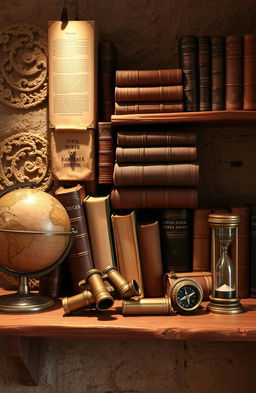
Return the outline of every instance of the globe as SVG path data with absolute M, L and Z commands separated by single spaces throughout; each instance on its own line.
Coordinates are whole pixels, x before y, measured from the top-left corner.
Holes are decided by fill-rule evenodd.
M 46 192 L 37 189 L 27 188 L 18 188 L 3 195 L 0 199 L 0 265 L 9 271 L 15 273 L 27 273 L 31 274 L 42 271 L 48 268 L 61 258 L 66 249 L 70 239 L 70 222 L 68 214 L 62 204 L 54 197 Z

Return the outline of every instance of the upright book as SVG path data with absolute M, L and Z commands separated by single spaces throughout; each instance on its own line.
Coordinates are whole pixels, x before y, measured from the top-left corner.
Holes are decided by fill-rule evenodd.
M 132 280 L 136 280 L 140 287 L 142 295 L 142 297 L 144 293 L 140 259 L 138 244 L 136 226 L 136 217 L 135 210 L 126 214 L 112 214 L 111 218 L 114 237 L 115 249 L 116 250 L 117 264 L 121 275 L 128 281 Z
M 243 50 L 243 37 L 238 35 L 227 35 L 226 38 L 226 109 L 229 110 L 237 109 L 235 110 L 243 109 L 243 63 L 244 59 Z
M 93 264 L 91 252 L 91 248 L 89 240 L 86 219 L 83 206 L 83 202 L 85 198 L 85 189 L 83 185 L 77 184 L 76 186 L 66 187 L 61 186 L 56 189 L 55 196 L 62 204 L 65 208 L 70 218 L 71 226 L 75 231 L 74 240 L 71 250 L 67 258 L 74 292 L 79 294 L 82 290 L 78 283 L 85 278 L 87 271 L 93 268 Z
M 225 110 L 225 38 L 221 36 L 217 37 L 211 37 L 211 92 L 212 110 Z
M 244 86 L 243 105 L 243 109 L 248 110 L 256 110 L 256 34 L 245 34 L 244 37 Z
M 197 272 L 204 271 L 211 271 L 210 250 L 210 229 L 208 221 L 209 214 L 211 210 L 209 209 L 195 209 L 193 213 L 193 271 Z
M 211 61 L 210 52 L 211 54 L 210 45 L 210 37 L 206 36 L 198 36 L 198 56 L 199 78 L 199 111 L 211 111 Z
M 87 196 L 84 201 L 91 247 L 93 259 L 94 268 L 102 271 L 108 266 L 115 265 L 115 257 L 111 221 L 111 215 L 109 199 L 109 195 L 105 196 L 99 196 L 97 197 Z

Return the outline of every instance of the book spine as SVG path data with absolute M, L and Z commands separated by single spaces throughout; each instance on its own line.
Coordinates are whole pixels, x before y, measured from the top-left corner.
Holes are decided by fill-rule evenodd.
M 198 39 L 198 56 L 199 78 L 199 111 L 211 111 L 211 64 L 210 59 L 211 61 L 210 50 L 210 37 L 206 36 L 199 36 Z
M 131 102 L 135 103 L 140 102 L 152 102 L 157 101 L 155 102 L 169 101 L 173 102 L 178 101 L 182 101 L 183 97 L 183 88 L 181 84 L 176 86 L 162 86 L 140 87 L 115 87 L 115 101 L 120 103 L 121 102 Z
M 226 110 L 238 109 L 243 109 L 243 46 L 243 37 L 236 35 L 228 35 L 226 38 Z
M 109 122 L 111 119 L 111 117 L 114 113 L 114 96 L 115 82 L 116 60 L 116 48 L 111 42 L 107 41 L 103 41 L 99 43 L 99 117 L 100 121 L 105 122 Z
M 250 287 L 250 228 L 251 212 L 249 207 L 231 207 L 231 211 L 233 215 L 240 216 L 241 222 L 238 229 L 238 293 L 239 297 L 245 298 L 249 297 Z M 235 244 L 236 243 L 232 242 L 231 247 L 231 256 L 235 255 Z
M 89 241 L 87 226 L 86 222 L 85 215 L 82 203 L 83 199 L 81 201 L 80 191 L 76 190 L 69 193 L 55 195 L 58 200 L 62 203 L 66 210 L 70 218 L 71 226 L 75 230 L 74 241 L 69 254 L 67 258 L 69 265 L 70 273 L 74 292 L 78 293 L 82 291 L 81 287 L 78 285 L 81 280 L 83 280 L 87 271 L 93 268 L 93 264 L 90 244 Z
M 113 178 L 114 185 L 117 187 L 136 186 L 184 186 L 193 187 L 198 185 L 199 172 L 199 168 L 198 164 L 177 164 L 155 165 L 120 165 L 116 163 L 114 167 Z
M 116 188 L 112 189 L 110 199 L 112 209 L 150 209 L 173 208 L 185 208 L 192 209 L 197 207 L 198 201 L 198 192 L 197 188 L 187 187 L 182 187 L 178 188 L 172 187 L 168 188 L 168 187 L 128 187 L 124 188 Z
M 244 36 L 244 90 L 243 105 L 243 109 L 248 110 L 256 110 L 256 34 L 249 34 Z
M 211 40 L 211 90 L 212 110 L 224 110 L 225 108 L 225 37 L 212 37 Z
M 117 146 L 126 147 L 137 147 L 144 146 L 142 147 L 151 146 L 192 146 L 196 145 L 196 132 L 191 131 L 185 132 L 181 131 L 177 132 L 173 131 L 159 131 L 155 132 L 151 131 L 143 131 L 145 132 L 137 131 L 126 131 L 117 131 Z
M 99 122 L 98 125 L 98 184 L 111 184 L 113 179 L 114 157 L 114 143 L 112 129 L 110 122 Z
M 164 85 L 182 85 L 182 69 L 160 69 L 158 70 L 116 70 L 116 86 L 122 87 L 123 86 L 152 86 L 157 85 L 155 86 Z
M 169 209 L 162 211 L 159 222 L 160 226 L 163 267 L 164 272 L 187 272 L 192 270 L 192 211 L 185 209 Z
M 183 77 L 184 99 L 184 103 L 185 111 L 198 111 L 199 107 L 198 86 L 198 57 L 197 38 L 194 36 L 182 36 L 179 41 L 179 53 L 180 65 L 182 69 Z
M 167 102 L 159 103 L 161 102 L 156 103 L 152 102 L 153 103 L 117 103 L 116 101 L 115 106 L 115 114 L 118 115 L 126 114 L 147 113 L 168 113 L 183 112 L 184 108 L 183 102 Z
M 256 207 L 252 207 L 251 210 L 251 247 L 250 268 L 251 272 L 250 279 L 250 295 L 252 298 L 256 298 Z
M 137 228 L 138 243 L 140 256 L 143 283 L 144 287 L 145 297 L 159 297 L 163 296 L 163 283 L 162 281 L 163 273 L 161 251 L 160 235 L 159 230 L 159 225 L 158 221 L 148 223 L 138 223 Z
M 197 160 L 197 147 L 152 147 L 130 148 L 126 148 L 116 147 L 116 162 L 119 163 L 150 163 L 173 162 L 188 162 Z
M 191 278 L 196 281 L 202 286 L 203 292 L 203 300 L 209 300 L 209 296 L 211 295 L 212 289 L 212 276 L 211 272 L 207 271 L 203 271 L 201 272 L 197 272 L 175 273 L 166 273 L 164 276 L 164 283 L 165 295 L 168 296 L 170 295 L 170 289 L 177 279 L 186 277 L 187 278 Z
M 193 219 L 193 271 L 197 272 L 204 271 L 210 271 L 211 267 L 210 258 L 210 230 L 208 222 L 208 218 L 210 211 L 209 209 L 195 209 Z

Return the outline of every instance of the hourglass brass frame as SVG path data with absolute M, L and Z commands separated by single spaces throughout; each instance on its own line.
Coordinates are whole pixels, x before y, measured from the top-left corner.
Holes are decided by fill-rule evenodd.
M 221 314 L 235 314 L 243 312 L 243 308 L 241 304 L 238 295 L 238 228 L 241 221 L 239 216 L 230 215 L 226 214 L 210 214 L 209 217 L 208 222 L 211 229 L 211 255 L 212 277 L 212 295 L 210 295 L 210 301 L 207 307 L 208 310 L 214 313 Z M 235 297 L 229 299 L 219 298 L 215 297 L 216 283 L 216 228 L 235 228 L 235 236 L 233 240 L 235 243 L 235 256 L 232 255 L 232 261 L 235 265 Z

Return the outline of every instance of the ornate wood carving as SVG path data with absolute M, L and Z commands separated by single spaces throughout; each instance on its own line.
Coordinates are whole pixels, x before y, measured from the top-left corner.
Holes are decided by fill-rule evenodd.
M 42 102 L 47 97 L 47 35 L 43 30 L 36 26 L 25 24 L 17 24 L 6 27 L 0 34 L 0 102 L 8 106 L 21 109 L 25 109 L 33 107 Z
M 48 149 L 48 143 L 46 139 L 39 135 L 28 132 L 24 132 L 12 136 L 4 140 L 0 145 L 0 191 L 7 187 L 22 182 L 35 182 L 38 186 L 36 187 L 44 191 L 50 188 L 52 181 L 52 177 L 49 160 Z

